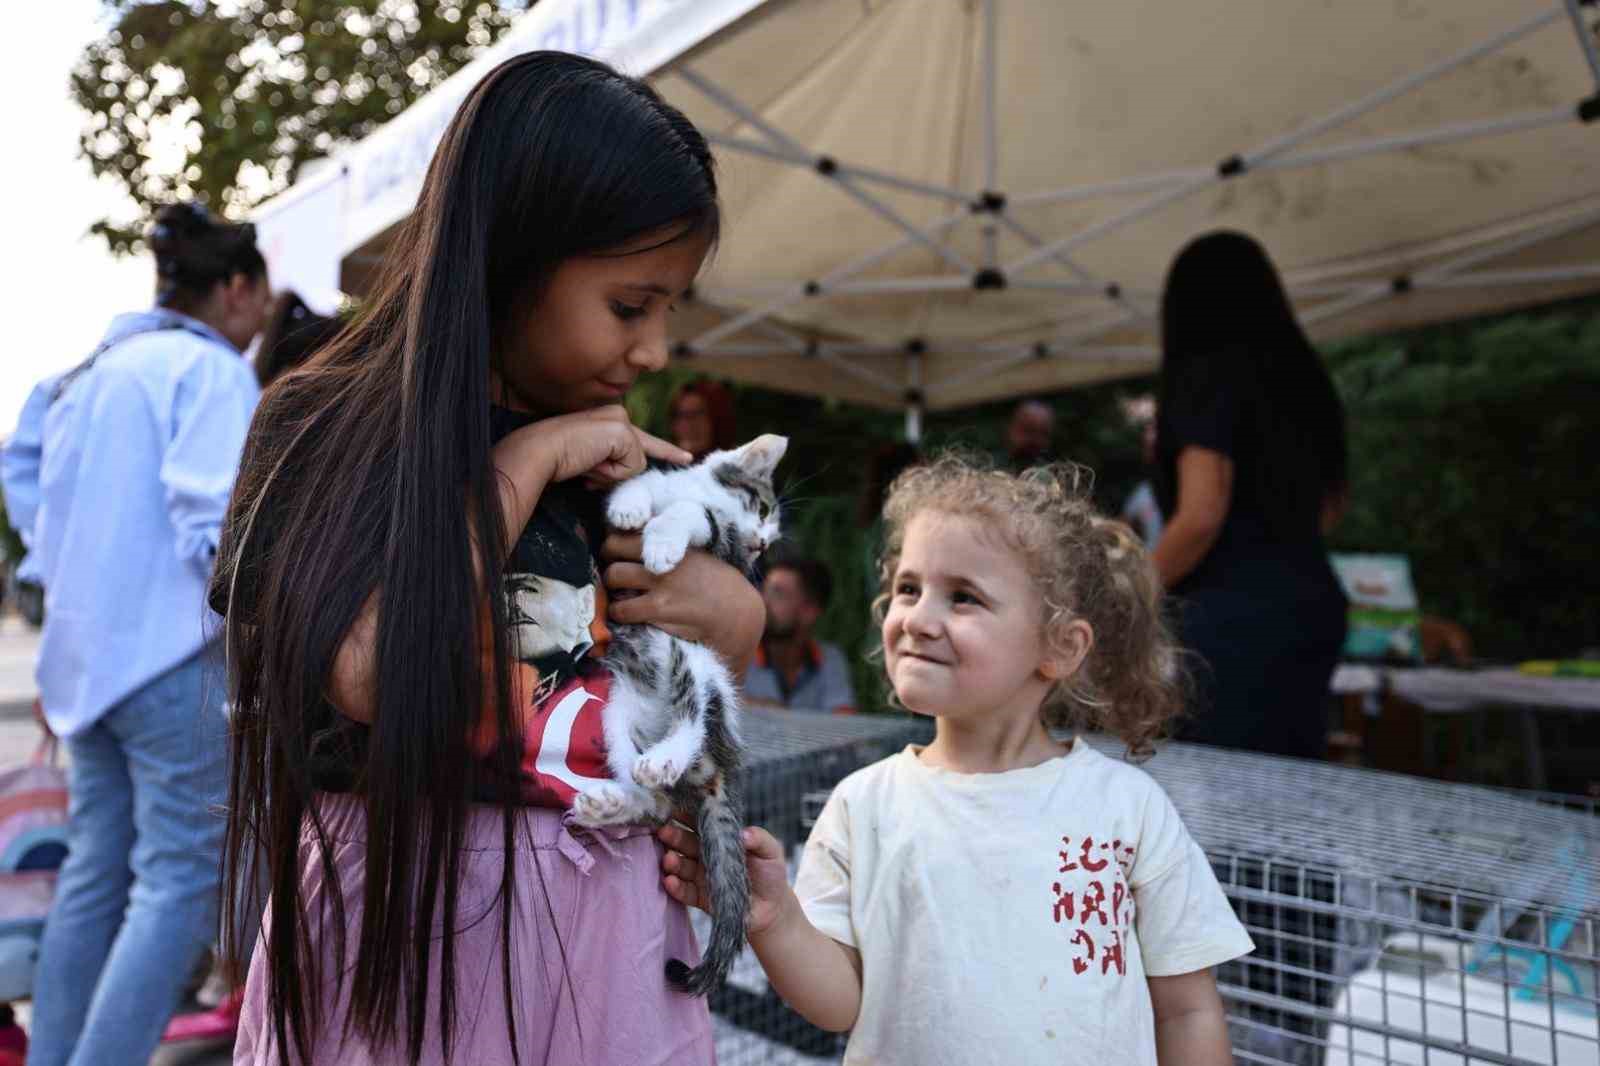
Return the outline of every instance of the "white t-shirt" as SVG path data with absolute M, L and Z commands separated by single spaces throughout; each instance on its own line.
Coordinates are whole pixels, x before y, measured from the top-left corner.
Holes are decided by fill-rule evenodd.
M 1153 1015 L 1146 977 L 1191 973 L 1249 953 L 1255 947 L 1230 907 L 1206 859 L 1161 788 L 1140 769 L 1105 757 L 1080 740 L 1068 754 L 1027 769 L 991 774 L 963 774 L 924 765 L 915 746 L 847 777 L 832 794 L 806 844 L 795 888 L 808 917 L 821 932 L 862 953 L 863 1003 L 845 1055 L 846 1066 L 1009 1066 L 1156 1062 Z

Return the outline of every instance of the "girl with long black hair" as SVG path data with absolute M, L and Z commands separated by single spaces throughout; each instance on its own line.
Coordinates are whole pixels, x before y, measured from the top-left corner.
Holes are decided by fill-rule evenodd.
M 1276 271 L 1261 245 L 1242 233 L 1216 232 L 1193 240 L 1177 257 L 1167 276 L 1162 307 L 1163 354 L 1157 428 L 1158 496 L 1168 522 L 1152 554 L 1164 583 L 1179 598 L 1181 641 L 1195 655 L 1196 704 L 1182 731 L 1188 740 L 1318 759 L 1325 753 L 1327 687 L 1344 638 L 1346 602 L 1326 555 L 1323 536 L 1345 499 L 1346 461 L 1343 409 L 1328 373 L 1296 320 Z
M 705 1001 L 672 993 L 663 975 L 667 959 L 695 956 L 687 915 L 660 889 L 660 853 L 648 827 L 591 833 L 564 819 L 575 790 L 605 771 L 598 721 L 609 679 L 595 666 L 612 622 L 650 622 L 716 649 L 738 670 L 752 655 L 764 617 L 759 595 L 737 571 L 698 552 L 660 579 L 639 566 L 637 538 L 606 537 L 595 491 L 641 472 L 648 456 L 686 462 L 687 454 L 632 427 L 620 402 L 637 375 L 665 364 L 668 315 L 716 239 L 720 217 L 711 157 L 702 134 L 647 86 L 586 58 L 541 51 L 506 60 L 472 90 L 442 138 L 414 211 L 394 242 L 378 291 L 356 322 L 270 390 L 253 425 L 212 593 L 226 614 L 236 727 L 229 828 L 230 887 L 247 892 L 259 841 L 271 897 L 249 973 L 235 1062 L 711 1063 L 713 1050 Z

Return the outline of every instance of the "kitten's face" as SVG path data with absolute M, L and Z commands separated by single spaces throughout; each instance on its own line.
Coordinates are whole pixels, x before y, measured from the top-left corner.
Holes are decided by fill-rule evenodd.
M 733 451 L 711 453 L 704 462 L 717 484 L 721 488 L 732 505 L 722 510 L 738 531 L 741 541 L 752 554 L 759 554 L 777 540 L 780 533 L 780 511 L 773 483 L 773 474 L 787 447 L 787 438 L 767 433 Z

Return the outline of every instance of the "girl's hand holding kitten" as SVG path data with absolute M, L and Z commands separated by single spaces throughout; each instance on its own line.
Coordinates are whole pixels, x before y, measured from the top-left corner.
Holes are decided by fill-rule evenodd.
M 759 591 L 740 571 L 700 550 L 690 551 L 676 568 L 665 574 L 655 575 L 642 565 L 642 537 L 637 534 L 611 534 L 602 545 L 601 555 L 606 564 L 602 579 L 612 598 L 608 618 L 617 624 L 650 624 L 682 639 L 706 645 L 716 651 L 736 676 L 751 663 L 766 623 L 765 606 Z

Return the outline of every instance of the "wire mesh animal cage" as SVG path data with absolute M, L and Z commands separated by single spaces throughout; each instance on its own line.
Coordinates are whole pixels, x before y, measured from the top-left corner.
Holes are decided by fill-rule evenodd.
M 1376 772 L 1175 745 L 1149 764 L 1203 847 L 1257 946 L 1254 954 L 1218 969 L 1238 1061 L 1312 1066 L 1532 1064 L 1600 1066 L 1600 1019 L 1595 982 L 1600 965 L 1600 824 L 1592 801 L 1435 782 Z
M 1600 805 L 1572 797 L 1511 792 L 1172 743 L 1145 766 L 1172 798 L 1258 946 L 1253 954 L 1218 969 L 1237 1062 L 1276 1066 L 1600 1066 Z M 931 732 L 920 720 L 892 719 L 856 723 L 848 740 L 763 735 L 752 758 L 752 822 L 766 809 L 791 853 L 791 875 L 805 834 L 831 789 L 844 774 Z M 714 1006 L 722 1066 L 818 1066 L 839 1061 L 843 1040 L 810 1027 L 770 994 L 753 956 L 746 956 Z M 1089 741 L 1110 756 L 1121 755 L 1116 740 L 1092 736 Z M 795 741 L 795 756 L 771 752 Z M 819 734 L 838 727 L 812 720 Z

